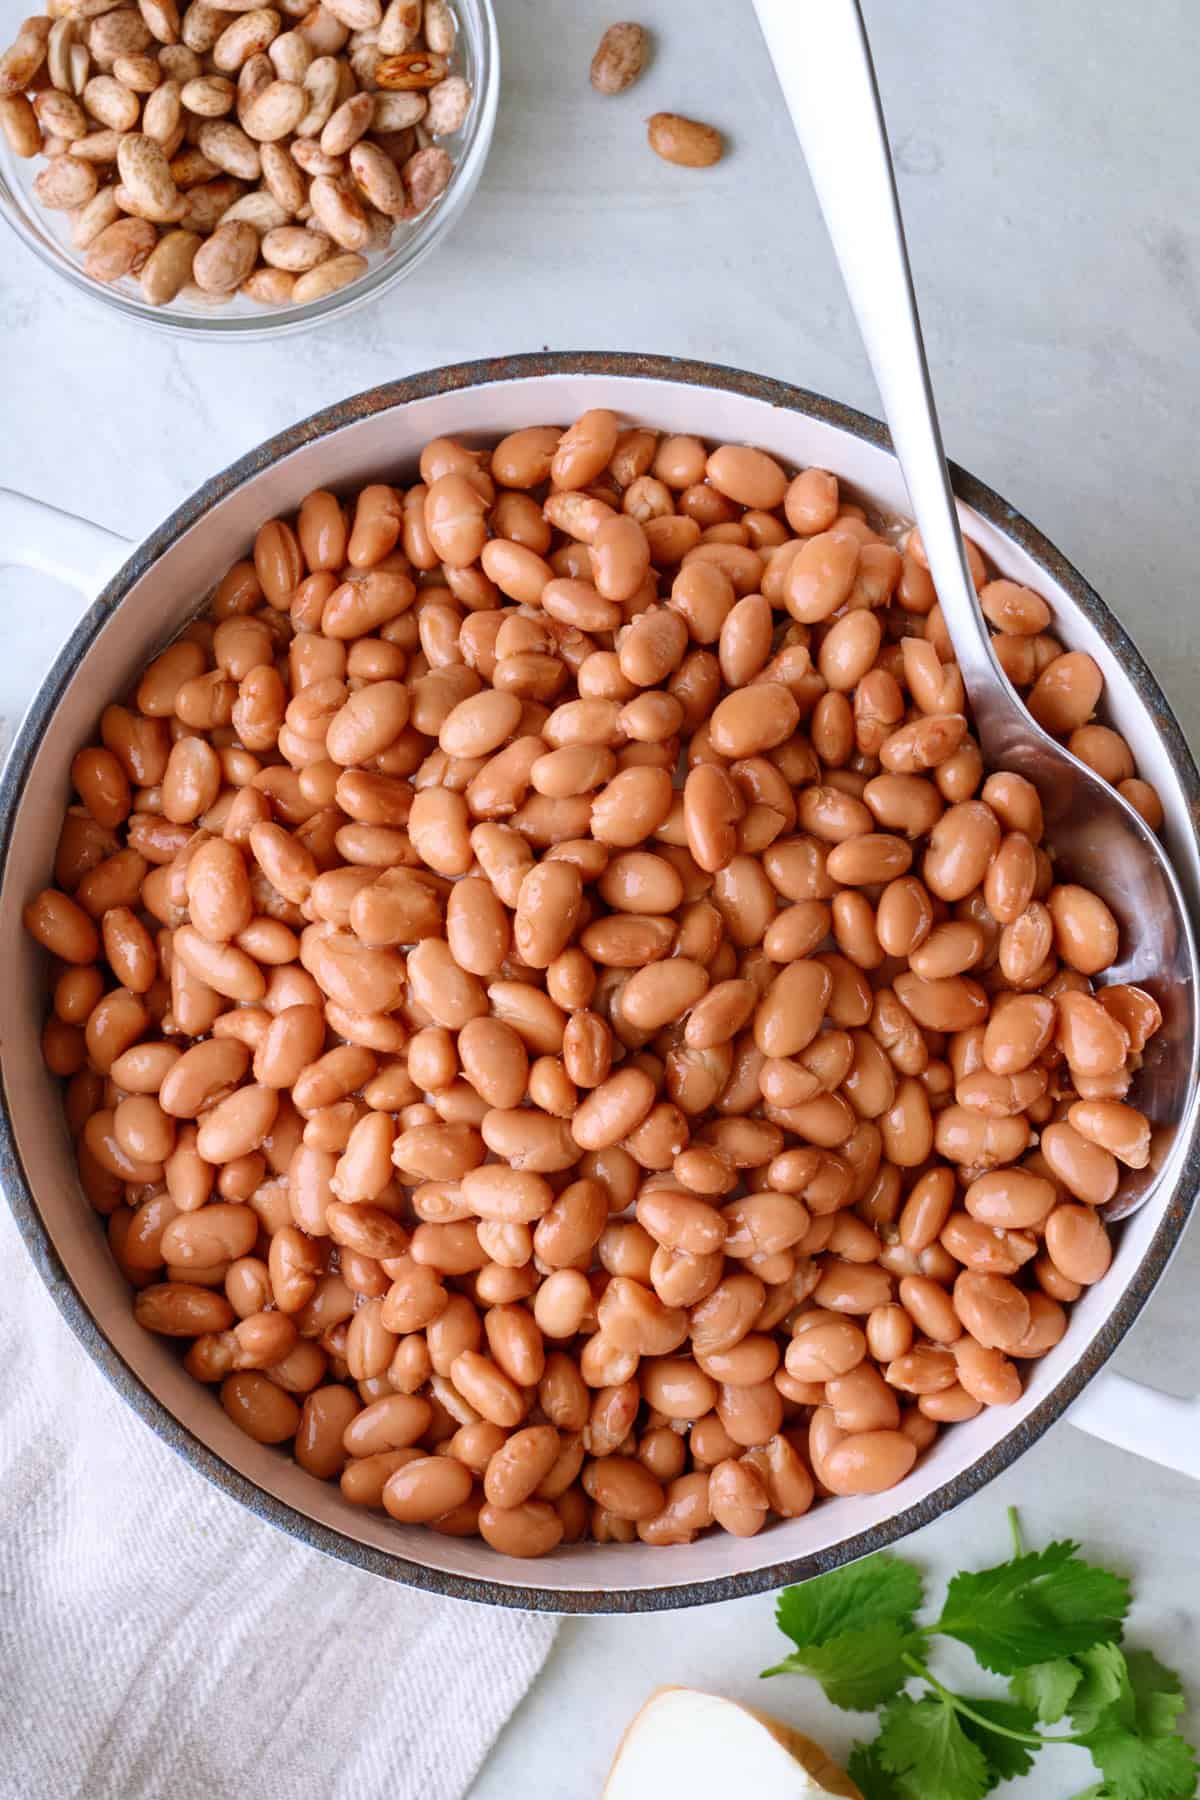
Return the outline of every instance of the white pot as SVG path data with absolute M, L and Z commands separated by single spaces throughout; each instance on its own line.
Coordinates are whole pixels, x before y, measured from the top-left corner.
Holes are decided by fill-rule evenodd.
M 683 1548 L 573 1545 L 530 1565 L 506 1560 L 479 1541 L 445 1538 L 354 1509 L 278 1451 L 254 1444 L 226 1418 L 214 1394 L 183 1373 L 174 1346 L 135 1325 L 128 1291 L 78 1185 L 56 1085 L 43 1070 L 38 1045 L 44 1002 L 40 960 L 18 947 L 0 993 L 4 1094 L 0 1152 L 5 1188 L 31 1253 L 69 1323 L 130 1404 L 190 1462 L 253 1510 L 331 1555 L 404 1582 L 478 1600 L 577 1612 L 671 1608 L 793 1581 L 896 1540 L 959 1503 L 1009 1464 L 1075 1402 L 1073 1422 L 1200 1476 L 1200 1408 L 1099 1372 L 1150 1295 L 1178 1241 L 1200 1174 L 1195 1094 L 1170 1150 L 1170 1179 L 1119 1229 L 1112 1271 L 1075 1305 L 1063 1343 L 1028 1369 L 1022 1400 L 947 1430 L 904 1483 L 882 1496 L 837 1500 L 743 1541 L 718 1532 Z M 807 393 L 720 368 L 631 356 L 545 355 L 444 369 L 375 390 L 321 414 L 256 450 L 193 497 L 132 556 L 89 610 L 57 661 L 17 736 L 0 791 L 0 855 L 11 932 L 23 903 L 48 880 L 74 753 L 94 736 L 100 710 L 195 611 L 265 518 L 294 511 L 310 489 L 410 479 L 420 445 L 440 434 L 484 442 L 524 425 L 568 420 L 588 406 L 609 406 L 636 423 L 762 446 L 791 464 L 827 466 L 883 511 L 905 512 L 906 491 L 879 424 Z M 1001 573 L 1034 586 L 1053 606 L 1057 636 L 1096 657 L 1105 674 L 1107 711 L 1165 804 L 1164 839 L 1192 906 L 1200 896 L 1195 816 L 1200 816 L 1200 778 L 1166 700 L 1128 638 L 1080 576 L 1018 515 L 969 477 L 958 478 L 963 524 Z M 74 520 L 7 497 L 0 519 L 9 554 L 80 581 L 89 595 L 116 542 Z

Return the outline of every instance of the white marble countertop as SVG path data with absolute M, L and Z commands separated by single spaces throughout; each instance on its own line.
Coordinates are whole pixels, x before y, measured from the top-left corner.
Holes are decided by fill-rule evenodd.
M 174 343 L 83 303 L 7 236 L 0 261 L 0 322 L 5 400 L 0 481 L 139 538 L 203 479 L 265 437 L 333 400 L 405 372 L 479 354 L 553 347 L 669 351 L 767 371 L 875 411 L 874 390 L 746 0 L 642 0 L 637 15 L 658 30 L 658 55 L 642 84 L 620 100 L 599 100 L 586 85 L 587 61 L 611 10 L 599 0 L 498 0 L 506 72 L 499 128 L 479 194 L 453 238 L 408 284 L 345 322 L 273 345 Z M 867 0 L 950 452 L 1032 517 L 1091 578 L 1132 631 L 1192 734 L 1200 736 L 1194 511 L 1196 419 L 1200 399 L 1200 176 L 1195 107 L 1200 51 L 1190 0 L 1097 8 L 1088 0 L 1011 0 L 994 7 L 930 0 L 917 8 Z M 684 1614 L 567 1622 L 541 1679 L 504 1734 L 473 1800 L 580 1800 L 596 1792 L 622 1725 L 654 1684 L 685 1680 L 758 1700 L 846 1745 L 856 1722 L 825 1709 L 806 1685 L 755 1679 L 779 1648 L 766 1596 Z M 1200 1566 L 1195 1487 L 1062 1426 L 1001 1480 L 908 1546 L 936 1575 L 1005 1554 L 1004 1505 L 1019 1503 L 1035 1541 L 1069 1533 L 1138 1578 L 1137 1634 L 1197 1681 Z M 1198 1386 L 1193 1294 L 1200 1280 L 1200 1235 L 1195 1230 L 1118 1360 L 1121 1369 L 1182 1393 Z M 0 718 L 9 723 L 70 625 L 75 605 L 60 590 L 0 572 L 7 655 L 0 676 Z M 732 152 L 717 169 L 695 174 L 661 165 L 643 146 L 643 117 L 659 107 L 710 119 L 729 134 Z M 1090 1778 L 1069 1752 L 1035 1784 L 1046 1800 L 1073 1793 Z

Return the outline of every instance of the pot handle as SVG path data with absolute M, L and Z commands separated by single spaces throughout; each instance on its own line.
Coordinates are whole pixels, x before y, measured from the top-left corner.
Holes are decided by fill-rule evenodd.
M 1096 1438 L 1200 1481 L 1200 1399 L 1171 1396 L 1107 1369 L 1091 1380 L 1068 1414 L 1071 1423 Z
M 90 603 L 131 553 L 130 542 L 88 520 L 9 489 L 0 488 L 0 565 L 27 567 L 77 589 Z

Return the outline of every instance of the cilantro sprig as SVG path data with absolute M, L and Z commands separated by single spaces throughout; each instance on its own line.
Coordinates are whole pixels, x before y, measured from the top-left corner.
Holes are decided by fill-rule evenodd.
M 830 1701 L 848 1710 L 881 1710 L 878 1736 L 853 1748 L 848 1770 L 867 1800 L 980 1800 L 1000 1782 L 1029 1774 L 1037 1756 L 1057 1743 L 1087 1748 L 1101 1778 L 1076 1800 L 1192 1800 L 1198 1791 L 1195 1752 L 1175 1728 L 1186 1703 L 1180 1678 L 1147 1651 L 1122 1649 L 1121 1640 L 1131 1595 L 1126 1579 L 1081 1559 L 1078 1544 L 1065 1541 L 1027 1552 L 1014 1512 L 1010 1512 L 1014 1553 L 1005 1563 L 954 1576 L 935 1622 L 919 1624 L 925 1589 L 917 1567 L 885 1552 L 780 1593 L 776 1618 L 795 1649 L 763 1674 L 801 1673 L 818 1680 Z M 1008 1695 L 966 1696 L 947 1688 L 928 1667 L 929 1643 L 940 1635 L 966 1645 L 983 1669 L 1008 1678 Z M 1046 1732 L 1066 1719 L 1069 1731 Z

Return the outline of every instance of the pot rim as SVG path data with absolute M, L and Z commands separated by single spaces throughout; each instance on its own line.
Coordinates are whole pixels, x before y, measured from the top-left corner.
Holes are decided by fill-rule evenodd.
M 102 1332 L 58 1257 L 24 1175 L 0 1072 L 0 1181 L 33 1264 L 74 1335 L 118 1393 L 159 1437 L 216 1487 L 258 1516 L 318 1551 L 402 1585 L 481 1603 L 564 1614 L 667 1611 L 756 1594 L 806 1579 L 893 1544 L 960 1505 L 1017 1460 L 1060 1417 L 1114 1352 L 1145 1306 L 1178 1244 L 1200 1185 L 1200 1109 L 1195 1104 L 1176 1186 L 1147 1250 L 1090 1345 L 1062 1375 L 1044 1401 L 970 1466 L 876 1527 L 853 1533 L 820 1551 L 732 1575 L 650 1588 L 572 1590 L 455 1574 L 356 1542 L 269 1494 L 212 1452 L 156 1398 Z M 520 354 L 461 362 L 403 377 L 322 409 L 252 450 L 198 488 L 135 550 L 88 610 L 56 659 L 23 719 L 0 777 L 0 884 L 6 871 L 16 810 L 44 729 L 110 612 L 174 541 L 216 504 L 288 455 L 355 421 L 445 392 L 559 375 L 637 378 L 730 392 L 813 417 L 890 452 L 889 431 L 870 415 L 789 383 L 718 364 L 653 354 L 562 351 Z M 1027 553 L 1057 581 L 1118 657 L 1171 756 L 1193 823 L 1200 818 L 1200 775 L 1174 712 L 1139 651 L 1089 583 L 1042 533 L 983 482 L 951 463 L 955 495 Z

